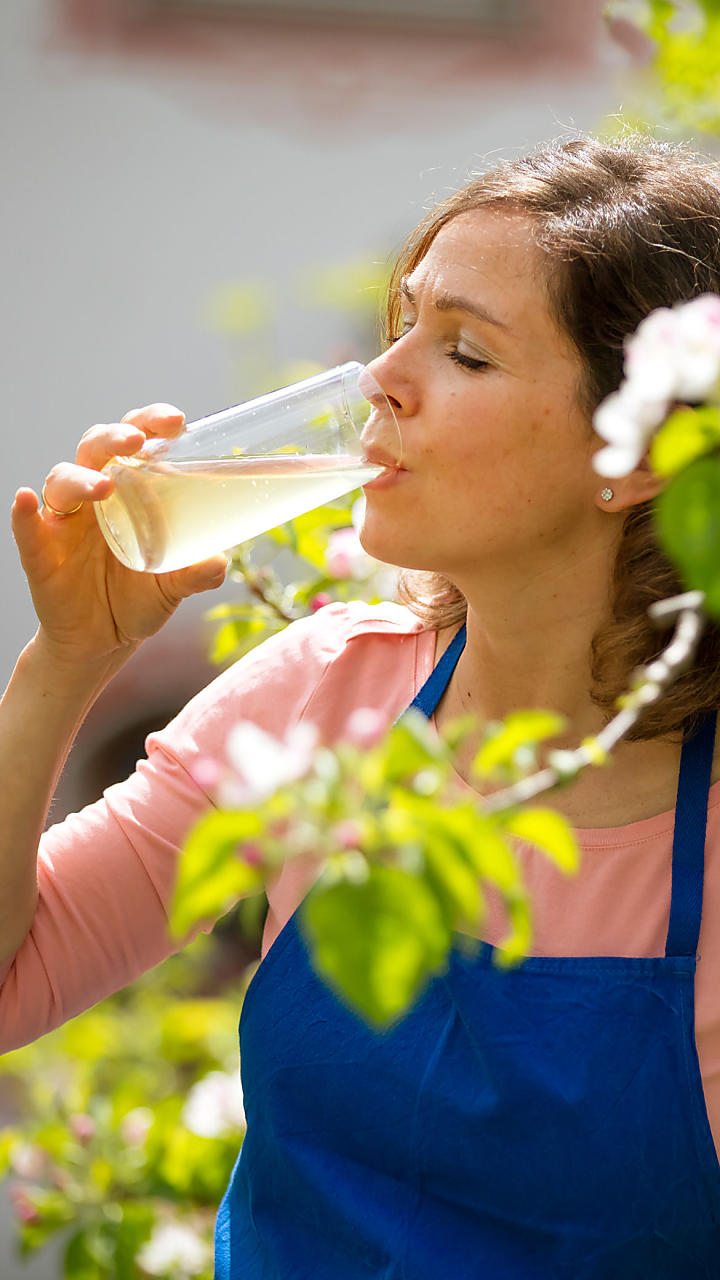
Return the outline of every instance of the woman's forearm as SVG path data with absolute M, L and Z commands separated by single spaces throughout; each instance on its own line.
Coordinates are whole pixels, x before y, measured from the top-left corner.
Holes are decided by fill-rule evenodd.
M 31 927 L 37 899 L 37 848 L 57 782 L 77 731 L 95 699 L 130 654 L 126 651 L 91 662 L 65 664 L 47 648 L 40 631 L 23 651 L 0 704 L 0 776 L 2 780 L 3 810 L 0 822 L 0 964 L 12 958 Z

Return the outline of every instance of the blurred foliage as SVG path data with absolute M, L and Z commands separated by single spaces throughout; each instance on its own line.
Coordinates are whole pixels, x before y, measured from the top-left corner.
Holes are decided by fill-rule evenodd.
M 703 134 L 710 140 L 720 135 L 720 0 L 612 0 L 605 10 L 611 33 L 629 50 L 635 62 L 630 89 L 630 101 L 607 128 L 610 133 L 630 125 L 645 131 L 682 136 L 688 133 Z
M 432 975 L 444 970 L 457 935 L 475 936 L 484 923 L 483 883 L 497 890 L 506 907 L 510 930 L 497 949 L 498 964 L 516 964 L 530 945 L 530 907 L 512 845 L 517 837 L 543 850 L 567 874 L 577 869 L 579 855 L 570 827 L 558 814 L 545 809 L 508 809 L 487 816 L 453 770 L 457 743 L 475 727 L 467 720 L 453 724 L 442 737 L 419 710 L 410 709 L 391 729 L 370 709 L 359 709 L 349 722 L 347 736 L 332 749 L 260 739 L 261 731 L 252 726 L 242 756 L 231 768 L 224 785 L 237 783 L 242 806 L 233 808 L 231 799 L 199 821 L 183 852 L 171 915 L 171 928 L 179 938 L 200 918 L 214 918 L 228 909 L 241 894 L 260 890 L 288 860 L 312 861 L 323 872 L 302 905 L 300 917 L 316 970 L 359 1015 L 381 1029 L 406 1013 Z M 515 782 L 537 767 L 537 746 L 564 729 L 562 718 L 542 711 L 515 712 L 506 722 L 487 726 L 471 770 L 484 785 Z M 266 754 L 265 776 L 252 784 L 245 761 L 254 748 Z M 377 742 L 370 742 L 352 726 L 361 717 L 375 718 Z
M 224 603 L 208 611 L 207 617 L 218 624 L 211 646 L 211 658 L 217 665 L 232 662 L 264 639 L 280 630 L 291 621 L 335 601 L 365 600 L 369 603 L 395 598 L 396 571 L 366 555 L 355 537 L 352 562 L 343 566 L 353 571 L 340 574 L 335 563 L 339 558 L 333 551 L 335 535 L 342 532 L 344 542 L 352 526 L 353 507 L 363 498 L 356 492 L 347 497 L 307 513 L 257 539 L 232 550 L 228 574 L 240 587 L 239 600 Z
M 206 1260 L 202 1269 L 188 1272 L 205 1280 L 212 1276 L 212 1234 L 216 1211 L 243 1136 L 242 1124 L 209 1121 L 217 1136 L 203 1136 L 189 1108 L 193 1088 L 204 1079 L 230 1078 L 239 1090 L 236 1023 L 249 973 L 219 995 L 202 995 L 202 985 L 213 979 L 213 943 L 204 937 L 139 980 L 133 987 L 103 1002 L 37 1042 L 0 1058 L 0 1082 L 6 1097 L 13 1097 L 18 1119 L 0 1133 L 0 1172 L 10 1175 L 22 1256 L 35 1251 L 57 1233 L 63 1241 L 63 1275 L 76 1280 L 134 1280 L 151 1273 L 180 1279 L 184 1268 L 176 1262 L 163 1272 L 142 1270 L 137 1259 L 155 1231 L 175 1225 L 191 1231 Z

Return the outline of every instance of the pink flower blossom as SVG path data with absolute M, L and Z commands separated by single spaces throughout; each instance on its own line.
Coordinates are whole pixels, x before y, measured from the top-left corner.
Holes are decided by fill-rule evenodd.
M 241 858 L 247 865 L 256 867 L 262 866 L 264 861 L 262 849 L 257 843 L 249 842 L 241 846 Z
M 28 1195 L 22 1188 L 16 1187 L 10 1187 L 10 1194 L 14 1212 L 17 1218 L 22 1222 L 26 1224 L 36 1223 L 40 1221 L 40 1216 L 36 1207 Z
M 363 748 L 369 748 L 381 739 L 388 728 L 389 720 L 386 712 L 373 708 L 363 707 L 354 709 L 347 721 L 344 736 L 347 740 Z
M 26 1142 L 13 1143 L 9 1153 L 9 1164 L 12 1171 L 18 1176 L 29 1180 L 39 1178 L 47 1168 L 48 1160 L 46 1152 L 39 1146 Z
M 129 1146 L 138 1147 L 144 1144 L 154 1119 L 153 1113 L 148 1107 L 138 1107 L 133 1109 L 124 1116 L 120 1124 L 120 1131 L 123 1141 Z
M 221 768 L 218 762 L 204 756 L 196 762 L 190 770 L 192 778 L 201 789 L 210 792 L 216 788 L 221 776 Z
M 309 604 L 310 609 L 313 613 L 318 611 L 333 602 L 330 594 L 326 592 L 319 592 L 310 599 Z
M 355 528 L 351 526 L 331 532 L 325 556 L 325 562 L 328 573 L 337 578 L 365 579 L 373 572 L 377 562 L 365 552 L 361 545 Z
M 95 1134 L 96 1127 L 95 1122 L 90 1115 L 83 1113 L 75 1113 L 70 1116 L 69 1121 L 70 1129 L 73 1135 L 81 1144 L 86 1145 L 91 1141 Z
M 334 826 L 333 833 L 339 847 L 344 850 L 353 850 L 358 848 L 361 843 L 362 837 L 362 828 L 359 822 L 353 819 L 343 819 Z

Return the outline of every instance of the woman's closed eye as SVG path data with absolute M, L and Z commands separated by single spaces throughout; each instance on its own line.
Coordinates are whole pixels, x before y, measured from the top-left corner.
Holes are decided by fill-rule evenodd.
M 453 347 L 448 353 L 449 357 L 457 364 L 462 367 L 471 370 L 478 370 L 492 367 L 488 360 L 478 357 L 471 356 L 461 351 L 457 347 Z
M 460 350 L 456 345 L 452 345 L 447 352 L 449 358 L 461 367 L 470 370 L 478 370 L 491 367 L 491 362 L 484 358 L 473 356 Z M 414 326 L 407 323 L 398 334 L 387 336 L 386 341 L 388 346 L 392 346 L 408 334 Z

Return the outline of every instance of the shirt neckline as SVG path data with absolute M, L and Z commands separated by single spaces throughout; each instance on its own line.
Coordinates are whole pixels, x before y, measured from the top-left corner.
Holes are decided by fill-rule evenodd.
M 620 826 L 602 827 L 572 827 L 582 850 L 596 848 L 619 848 L 644 843 L 674 831 L 675 806 L 661 813 Z M 418 664 L 418 682 L 416 694 L 435 667 L 436 631 L 429 630 L 418 633 L 418 640 L 427 637 L 423 661 Z M 708 788 L 708 814 L 720 804 L 720 778 Z M 472 788 L 455 772 L 456 779 L 471 792 Z M 437 732 L 437 727 L 433 711 L 431 722 Z

